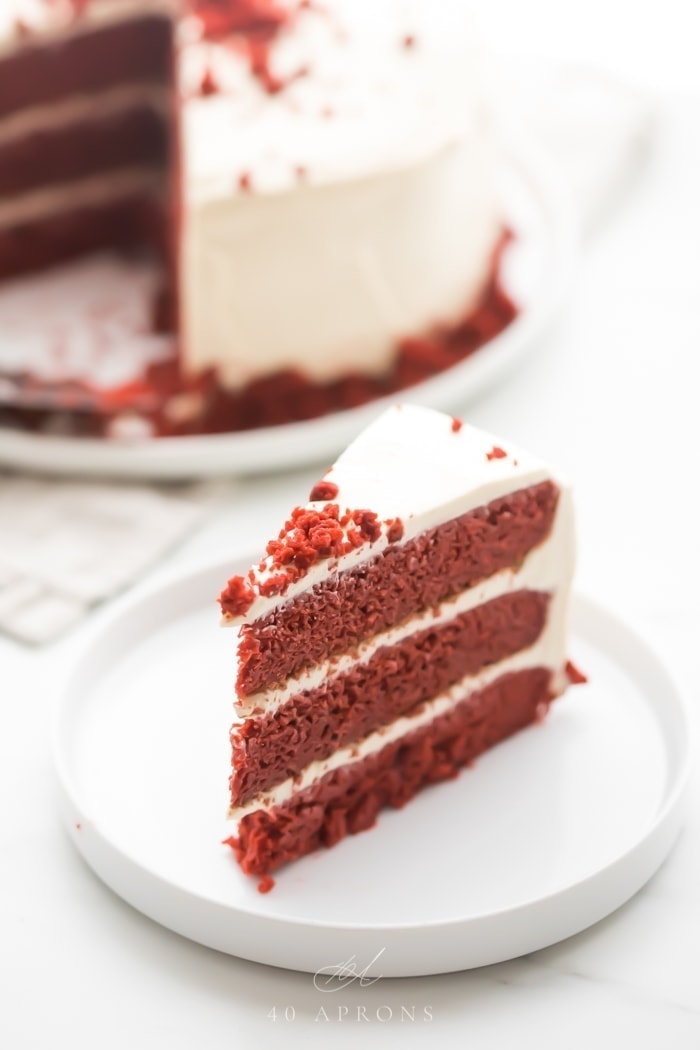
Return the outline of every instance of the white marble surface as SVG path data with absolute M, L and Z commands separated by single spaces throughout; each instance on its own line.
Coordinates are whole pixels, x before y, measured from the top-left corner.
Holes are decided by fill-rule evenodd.
M 434 978 L 382 981 L 363 989 L 356 984 L 327 1002 L 308 977 L 242 962 L 190 944 L 138 915 L 101 885 L 77 856 L 55 819 L 48 728 L 53 683 L 82 641 L 82 632 L 39 654 L 0 640 L 0 879 L 0 1045 L 17 1050 L 52 1046 L 109 1050 L 125 1047 L 209 1048 L 384 1045 L 506 1048 L 547 1050 L 634 1045 L 637 1050 L 695 1050 L 700 1042 L 700 780 L 696 771 L 687 828 L 664 866 L 645 888 L 618 912 L 581 935 L 525 958 L 481 970 Z M 659 136 L 654 153 L 608 224 L 588 243 L 570 306 L 556 328 L 518 374 L 469 412 L 469 419 L 511 437 L 564 468 L 576 484 L 580 531 L 579 585 L 651 633 L 687 687 L 693 707 L 698 704 L 697 656 L 700 633 L 700 572 L 697 555 L 700 346 L 700 99 L 667 94 L 659 103 Z M 189 562 L 240 550 L 268 532 L 317 472 L 237 486 L 226 509 L 151 577 L 167 574 Z M 401 1021 L 401 1007 L 415 1007 L 415 1021 Z M 359 1006 L 370 1020 L 357 1020 Z

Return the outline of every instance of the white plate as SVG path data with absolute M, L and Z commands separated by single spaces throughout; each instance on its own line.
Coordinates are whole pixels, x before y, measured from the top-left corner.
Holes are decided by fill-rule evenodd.
M 531 349 L 563 300 L 570 280 L 576 255 L 575 223 L 570 199 L 555 169 L 529 144 L 521 142 L 504 151 L 499 173 L 499 184 L 505 220 L 517 235 L 505 258 L 505 285 L 521 307 L 518 317 L 502 333 L 458 365 L 391 398 L 314 420 L 238 433 L 130 441 L 79 439 L 41 435 L 0 428 L 0 465 L 52 472 L 152 478 L 175 478 L 257 473 L 316 462 L 327 463 L 387 405 L 401 399 L 444 410 L 459 409 L 499 380 L 508 377 L 517 360 Z
M 207 946 L 256 961 L 315 973 L 353 957 L 374 976 L 405 976 L 445 972 L 488 964 L 536 950 L 578 932 L 616 909 L 646 882 L 664 859 L 679 831 L 689 767 L 689 736 L 684 702 L 663 664 L 629 628 L 590 600 L 574 600 L 571 655 L 591 679 L 556 702 L 544 724 L 533 726 L 492 750 L 456 780 L 426 790 L 403 810 L 383 812 L 376 827 L 281 870 L 272 893 L 259 895 L 254 879 L 243 876 L 222 839 L 231 832 L 225 821 L 233 667 L 232 632 L 218 630 L 213 595 L 236 566 L 229 564 L 195 572 L 125 605 L 100 627 L 79 661 L 58 705 L 54 742 L 62 808 L 72 840 L 99 877 L 130 904 L 163 925 Z

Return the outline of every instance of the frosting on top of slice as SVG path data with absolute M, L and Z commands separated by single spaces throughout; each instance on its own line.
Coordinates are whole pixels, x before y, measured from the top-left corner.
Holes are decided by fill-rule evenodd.
M 348 447 L 311 493 L 318 498 L 294 510 L 276 540 L 271 541 L 261 562 L 244 576 L 233 576 L 219 598 L 226 623 L 250 621 L 319 583 L 330 572 L 345 571 L 378 554 L 392 543 L 403 543 L 417 535 L 512 492 L 534 485 L 551 477 L 551 473 L 541 461 L 493 436 L 432 409 L 400 404 L 387 410 Z

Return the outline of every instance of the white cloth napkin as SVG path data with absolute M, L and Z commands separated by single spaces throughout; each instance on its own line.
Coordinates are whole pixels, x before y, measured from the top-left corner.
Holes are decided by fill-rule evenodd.
M 138 579 L 159 558 L 203 520 L 221 492 L 221 485 L 158 486 L 110 484 L 17 477 L 0 474 L 0 631 L 26 643 L 39 644 L 51 641 L 82 618 L 91 607 Z M 502 108 L 509 120 L 534 137 L 554 159 L 571 188 L 585 232 L 595 227 L 635 170 L 652 131 L 653 114 L 647 99 L 626 85 L 596 71 L 566 67 L 558 68 L 509 64 L 501 75 Z
M 54 639 L 82 618 L 90 608 L 138 579 L 152 565 L 205 518 L 220 496 L 223 485 L 210 483 L 155 487 L 138 484 L 108 484 L 0 475 L 0 631 L 28 644 L 42 644 Z

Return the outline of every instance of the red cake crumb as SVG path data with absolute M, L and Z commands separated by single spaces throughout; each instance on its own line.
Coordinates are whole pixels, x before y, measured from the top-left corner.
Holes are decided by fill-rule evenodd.
M 451 427 L 452 432 L 457 433 L 462 429 L 463 425 L 463 421 L 457 417 L 453 417 Z
M 402 539 L 404 534 L 404 526 L 402 520 L 399 518 L 389 520 L 386 522 L 387 528 L 387 539 L 390 544 L 396 543 Z
M 290 585 L 305 576 L 311 567 L 319 561 L 333 557 L 338 558 L 367 543 L 374 543 L 381 537 L 382 525 L 376 513 L 367 509 L 346 510 L 341 516 L 338 504 L 329 502 L 318 511 L 300 507 L 295 508 L 276 539 L 269 541 L 266 547 L 266 557 L 257 568 L 260 573 L 272 573 L 258 582 L 250 572 L 247 580 L 241 576 L 232 577 L 219 598 L 222 611 L 227 616 L 244 615 L 252 605 L 255 596 L 252 584 L 256 584 L 259 594 L 265 597 L 285 594 Z M 389 543 L 396 543 L 403 534 L 403 525 L 398 518 L 385 522 Z M 312 489 L 312 502 L 316 492 L 338 491 L 334 483 L 321 481 Z
M 225 591 L 225 603 L 222 594 L 221 603 L 222 611 L 233 616 L 244 615 L 252 605 L 255 599 L 255 594 L 251 586 L 240 576 L 234 576 L 228 582 Z
M 494 446 L 486 455 L 487 460 L 492 461 L 492 460 L 505 458 L 507 454 L 505 450 L 498 446 Z
M 265 875 L 259 880 L 257 888 L 259 893 L 266 894 L 275 887 L 275 880 L 269 875 Z
M 402 46 L 406 49 L 411 49 L 415 46 L 416 42 L 416 37 L 412 34 L 408 34 L 403 37 L 402 42 Z
M 335 499 L 339 490 L 337 484 L 323 479 L 314 485 L 309 498 L 310 502 L 323 501 L 329 501 Z
M 205 97 L 211 96 L 219 93 L 220 87 L 215 79 L 211 68 L 207 68 L 202 78 L 200 85 L 200 94 Z
M 250 172 L 242 172 L 238 178 L 238 188 L 244 192 L 252 192 L 252 178 Z
M 587 676 L 576 667 L 573 662 L 569 660 L 565 666 L 565 672 L 570 684 L 574 685 L 579 684 L 586 684 L 588 680 Z

